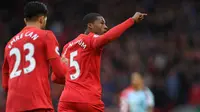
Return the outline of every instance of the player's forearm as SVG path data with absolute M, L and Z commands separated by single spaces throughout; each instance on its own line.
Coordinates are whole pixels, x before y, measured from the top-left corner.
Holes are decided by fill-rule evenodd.
M 5 89 L 3 90 L 7 92 L 8 90 L 8 86 L 9 74 L 3 73 L 2 74 L 2 88 Z
M 60 78 L 56 77 L 55 73 L 52 73 L 51 78 L 52 82 L 59 84 L 60 84 L 64 85 L 65 83 L 65 78 L 63 77 L 64 78 Z
M 51 59 L 50 62 L 52 69 L 52 71 L 55 73 L 56 77 L 61 78 L 63 78 L 67 72 L 67 65 L 66 67 L 65 63 L 62 62 L 60 58 L 61 57 L 57 57 L 59 58 Z
M 122 23 L 114 27 L 107 32 L 101 36 L 95 39 L 93 45 L 95 47 L 99 47 L 108 43 L 111 41 L 115 40 L 116 39 L 121 36 L 123 32 L 124 32 L 134 24 L 134 20 L 131 18 L 128 19 Z

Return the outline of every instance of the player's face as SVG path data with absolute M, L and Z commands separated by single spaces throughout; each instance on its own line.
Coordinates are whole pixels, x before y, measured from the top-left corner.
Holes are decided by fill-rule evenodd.
M 105 19 L 101 16 L 97 17 L 98 18 L 94 21 L 93 25 L 93 29 L 92 29 L 94 33 L 101 35 L 105 33 L 108 29 L 108 27 L 106 25 Z
M 45 29 L 46 28 L 47 18 L 46 16 L 41 16 L 39 19 L 39 21 L 41 25 L 41 29 Z
M 135 86 L 139 86 L 143 85 L 143 80 L 142 76 L 138 73 L 133 73 L 131 78 L 132 82 L 132 85 Z

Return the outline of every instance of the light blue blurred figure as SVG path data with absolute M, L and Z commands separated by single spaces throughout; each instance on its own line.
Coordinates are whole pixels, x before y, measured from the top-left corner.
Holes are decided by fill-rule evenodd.
M 154 104 L 154 97 L 152 93 L 148 87 L 145 87 L 143 77 L 140 73 L 136 72 L 131 75 L 131 85 L 122 91 L 120 98 L 120 112 L 153 112 Z

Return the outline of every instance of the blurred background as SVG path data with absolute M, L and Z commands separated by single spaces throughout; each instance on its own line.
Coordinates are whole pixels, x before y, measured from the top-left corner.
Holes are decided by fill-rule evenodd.
M 142 69 L 145 73 L 144 75 L 146 85 L 150 88 L 154 95 L 155 99 L 155 112 L 200 112 L 199 105 L 200 107 L 200 29 L 200 0 L 40 0 L 47 4 L 49 9 L 48 26 L 47 28 L 53 31 L 57 37 L 61 48 L 68 42 L 80 34 L 84 32 L 84 28 L 82 24 L 82 19 L 84 15 L 91 12 L 95 12 L 99 13 L 105 17 L 107 24 L 110 28 L 132 16 L 137 11 L 149 13 L 148 14 L 147 18 L 141 23 L 134 26 L 121 36 L 121 38 L 111 43 L 105 47 L 102 58 L 101 79 L 103 90 L 103 98 L 106 108 L 106 112 L 118 112 L 118 99 L 120 92 L 130 84 L 130 76 L 132 72 Z M 9 39 L 20 31 L 24 27 L 23 16 L 23 6 L 28 1 L 20 0 L 7 0 L 0 4 L 0 63 L 2 66 L 3 60 L 4 48 Z M 62 90 L 63 86 L 51 83 L 52 89 L 52 97 L 55 108 L 57 108 L 57 103 Z M 5 112 L 5 107 L 6 95 L 1 86 L 0 91 L 0 112 Z

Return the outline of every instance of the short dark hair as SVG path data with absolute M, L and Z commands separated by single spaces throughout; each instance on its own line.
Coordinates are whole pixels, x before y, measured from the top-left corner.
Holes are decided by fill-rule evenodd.
M 92 23 L 98 18 L 96 17 L 102 16 L 98 13 L 90 13 L 86 15 L 85 15 L 83 19 L 84 25 L 87 25 L 88 23 Z
M 28 20 L 32 20 L 36 17 L 41 16 L 47 16 L 48 12 L 47 6 L 43 3 L 41 2 L 36 1 L 32 1 L 32 2 L 27 3 L 24 8 L 24 18 L 26 18 Z

